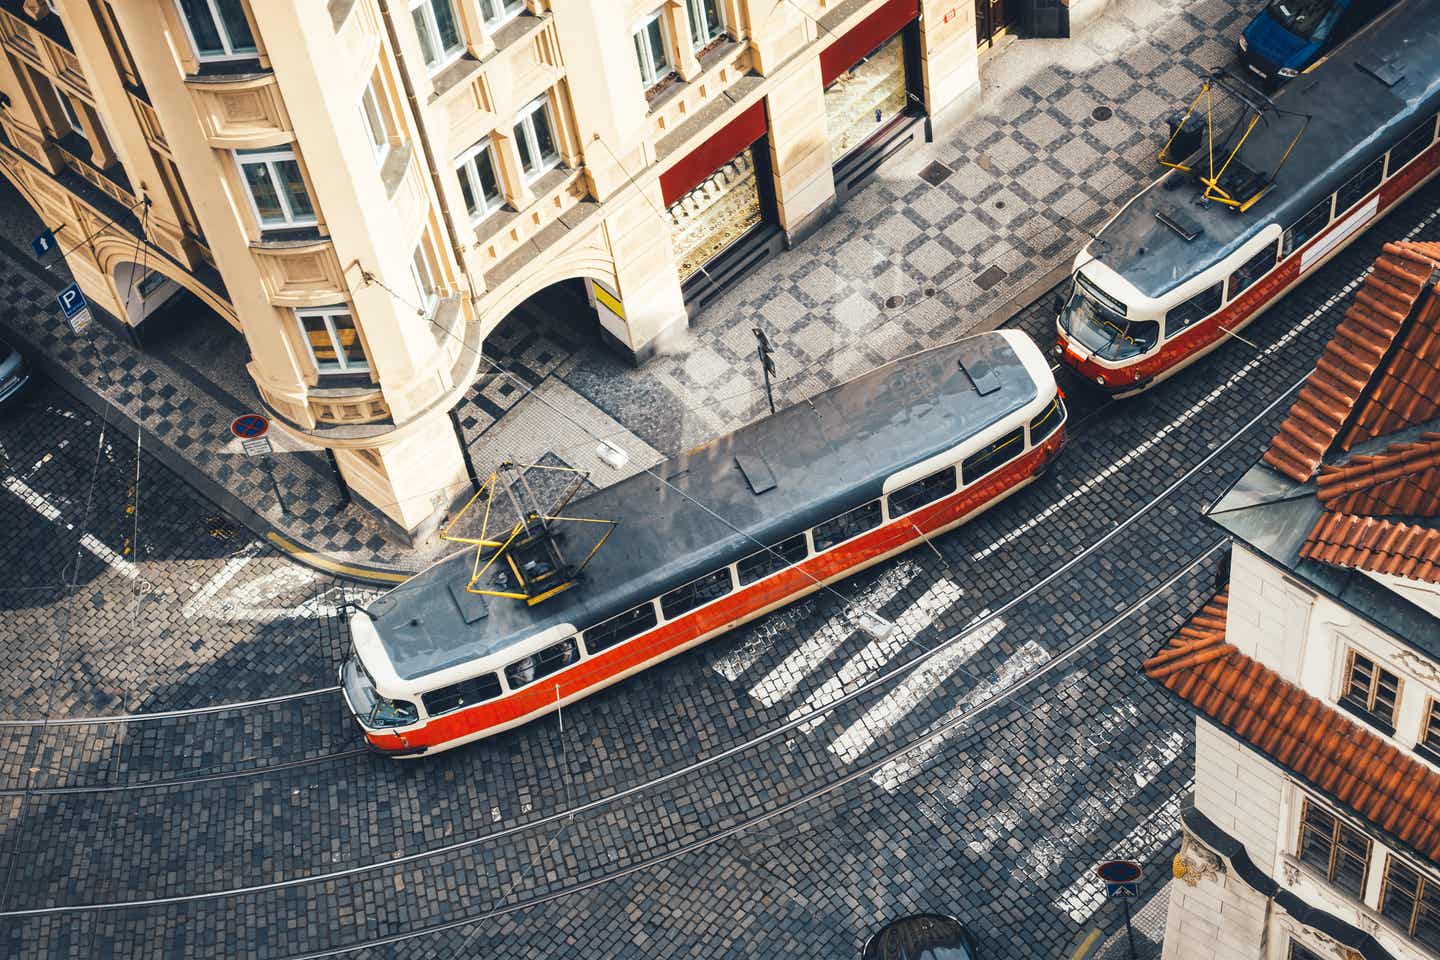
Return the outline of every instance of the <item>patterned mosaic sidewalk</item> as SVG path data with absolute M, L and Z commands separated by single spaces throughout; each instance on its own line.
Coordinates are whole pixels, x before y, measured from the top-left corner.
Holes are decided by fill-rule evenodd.
M 642 370 L 633 370 L 601 347 L 592 325 L 563 297 L 534 300 L 500 327 L 485 348 L 514 374 L 480 381 L 458 411 L 477 471 L 483 475 L 504 459 L 576 466 L 602 486 L 759 416 L 766 407 L 750 328 L 763 326 L 777 350 L 776 403 L 790 404 L 880 363 L 961 335 L 1007 304 L 1026 300 L 1156 169 L 1152 156 L 1164 140 L 1164 117 L 1193 92 L 1201 75 L 1231 62 L 1243 15 L 1229 0 L 1121 0 L 1077 39 L 1017 41 L 984 62 L 982 109 L 949 137 L 911 147 L 889 163 L 820 230 L 796 248 L 769 260 L 712 306 Z M 281 443 L 277 477 L 291 512 L 283 514 L 265 473 L 228 439 L 227 422 L 258 403 L 244 372 L 244 343 L 224 331 L 189 330 L 177 341 L 145 354 L 97 323 L 85 343 L 60 325 L 52 294 L 69 281 L 62 266 L 46 272 L 24 252 L 39 224 L 11 193 L 0 230 L 0 321 L 61 367 L 69 388 L 97 392 L 161 443 L 161 459 L 258 532 L 271 531 L 341 562 L 397 570 L 416 570 L 447 546 L 433 539 L 416 549 L 398 546 L 358 506 L 344 505 L 325 455 Z M 594 436 L 603 436 L 631 454 L 627 470 L 617 473 L 597 460 Z

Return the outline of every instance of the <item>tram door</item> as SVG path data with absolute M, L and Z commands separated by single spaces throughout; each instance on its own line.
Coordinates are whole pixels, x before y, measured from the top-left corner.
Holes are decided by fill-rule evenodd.
M 976 8 L 976 26 L 977 42 L 980 48 L 993 47 L 995 41 L 1009 31 L 1014 17 L 1014 8 L 1019 6 L 1021 0 L 975 0 Z

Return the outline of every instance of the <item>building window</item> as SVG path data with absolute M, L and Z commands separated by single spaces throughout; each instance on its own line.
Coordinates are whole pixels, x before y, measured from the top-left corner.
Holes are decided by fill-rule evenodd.
M 412 256 L 411 273 L 422 311 L 428 316 L 432 311 L 439 297 L 436 279 L 437 271 L 427 235 L 422 237 Z
M 70 131 L 86 139 L 85 130 L 75 106 L 68 94 L 64 91 L 50 78 L 46 75 L 46 80 L 50 84 L 53 95 L 57 101 L 63 118 L 68 126 Z
M 722 34 L 725 27 L 722 14 L 720 0 L 686 0 L 686 6 L 693 44 L 696 49 L 702 48 Z
M 553 136 L 547 96 L 542 96 L 527 107 L 515 124 L 514 135 L 523 170 L 527 178 L 533 180 L 559 163 L 559 157 Z
M 390 148 L 394 131 L 388 109 L 388 102 L 384 95 L 380 76 L 377 72 L 372 78 L 362 94 L 360 110 L 367 135 L 379 161 L 383 162 Z
M 1323 958 L 1297 941 L 1291 939 L 1286 960 L 1323 960 Z
M 1426 748 L 1432 755 L 1440 757 L 1440 699 L 1430 698 L 1425 716 L 1422 722 L 1421 734 L 1418 742 L 1420 746 Z
M 495 168 L 493 153 L 487 140 L 475 145 L 461 158 L 457 170 L 464 202 L 472 222 L 477 222 L 499 208 L 504 201 Z
M 1380 910 L 1383 916 L 1400 926 L 1410 937 L 1436 950 L 1440 950 L 1440 885 L 1411 868 L 1393 855 L 1388 855 L 1381 895 Z
M 669 75 L 672 69 L 666 45 L 661 13 L 657 12 L 645 20 L 635 29 L 633 37 L 643 83 L 647 90 L 654 87 Z
M 320 374 L 352 373 L 369 371 L 369 366 L 363 345 L 352 317 L 344 307 L 295 310 L 303 335 Z
M 202 61 L 253 58 L 258 51 L 245 12 L 242 0 L 178 0 L 180 10 L 197 57 Z
M 1400 683 L 1398 677 L 1376 664 L 1371 658 L 1352 650 L 1348 653 L 1343 692 L 1339 701 L 1343 705 L 1366 720 L 1378 725 L 1393 733 Z
M 1303 803 L 1299 842 L 1299 859 L 1322 874 L 1326 880 L 1357 899 L 1363 896 L 1371 846 L 1369 838 L 1306 798 Z
M 512 19 L 525 10 L 525 0 L 480 0 L 480 7 L 487 26 L 493 29 Z
M 459 56 L 464 47 L 455 11 L 451 0 L 412 0 L 411 13 L 425 63 L 433 71 L 447 64 Z
M 236 157 L 256 214 L 263 229 L 310 226 L 317 224 L 317 218 L 293 150 L 287 147 L 273 149 L 236 151 Z

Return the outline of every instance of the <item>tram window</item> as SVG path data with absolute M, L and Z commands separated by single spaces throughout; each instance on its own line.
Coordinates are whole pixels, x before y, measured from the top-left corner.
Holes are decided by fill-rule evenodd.
M 1019 455 L 1024 446 L 1023 427 L 1017 429 L 972 454 L 962 462 L 961 471 L 963 484 L 969 485 Z
M 1217 283 L 1191 297 L 1181 304 L 1167 311 L 1165 318 L 1165 335 L 1167 339 L 1175 335 L 1218 310 L 1222 301 L 1222 283 Z
M 702 577 L 663 595 L 660 600 L 662 611 L 666 619 L 673 619 L 729 593 L 733 587 L 728 567 Z
M 879 526 L 881 522 L 881 508 L 879 499 L 862 505 L 847 512 L 817 525 L 812 531 L 816 550 L 823 551 Z
M 1335 208 L 1337 215 L 1351 208 L 1377 187 L 1382 181 L 1384 161 L 1383 155 L 1355 175 L 1337 191 Z
M 1389 154 L 1388 174 L 1393 177 L 1404 166 L 1420 154 L 1434 140 L 1435 120 L 1433 117 L 1424 122 L 1392 148 Z
M 1287 256 L 1307 242 L 1329 223 L 1330 209 L 1333 197 L 1326 197 L 1313 207 L 1284 233 L 1282 255 Z
M 744 585 L 755 582 L 805 559 L 808 553 L 808 549 L 804 534 L 799 534 L 773 545 L 768 549 L 759 551 L 740 560 L 737 565 L 737 571 L 740 583 Z
M 892 517 L 903 515 L 950 494 L 957 490 L 957 481 L 955 469 L 951 466 L 914 482 L 889 494 L 887 500 L 889 512 Z
M 1063 402 L 1058 393 L 1045 411 L 1033 418 L 1029 424 L 1030 440 L 1031 445 L 1037 445 L 1050 436 L 1065 418 L 1065 411 Z
M 599 625 L 584 632 L 584 645 L 589 654 L 593 654 L 614 646 L 654 627 L 658 621 L 653 603 L 647 601 Z
M 501 692 L 500 681 L 495 673 L 487 673 L 449 686 L 422 694 L 422 700 L 429 715 L 435 716 L 492 699 L 499 696 Z
M 512 690 L 522 687 L 540 678 L 550 675 L 580 660 L 577 639 L 572 637 L 519 660 L 507 667 L 505 671 L 506 682 Z
M 1276 248 L 1273 242 L 1233 272 L 1229 279 L 1228 298 L 1233 299 L 1271 270 L 1276 262 Z

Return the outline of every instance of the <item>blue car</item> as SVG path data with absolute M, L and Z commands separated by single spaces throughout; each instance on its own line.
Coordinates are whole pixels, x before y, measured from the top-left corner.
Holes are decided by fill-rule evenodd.
M 1274 0 L 1247 26 L 1238 42 L 1241 60 L 1249 71 L 1267 86 L 1274 86 L 1301 73 L 1317 59 L 1325 48 L 1342 16 L 1351 4 L 1351 0 Z

